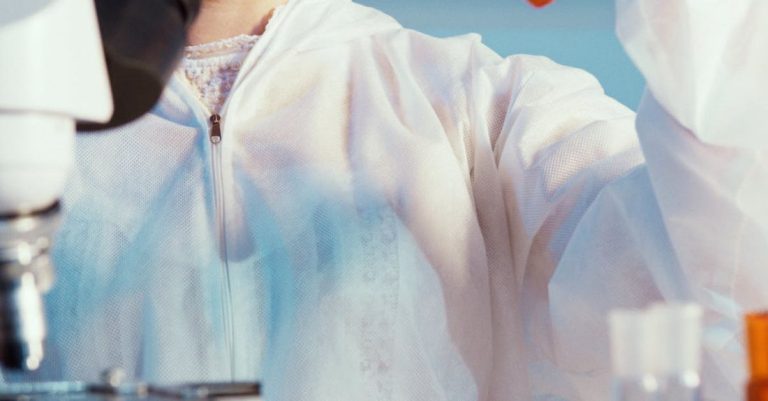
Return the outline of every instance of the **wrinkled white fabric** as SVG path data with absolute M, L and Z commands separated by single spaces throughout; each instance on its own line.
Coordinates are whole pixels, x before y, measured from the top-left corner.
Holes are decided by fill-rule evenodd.
M 768 61 L 768 38 L 762 27 L 768 19 L 768 2 L 748 0 L 727 1 L 705 0 L 617 0 L 617 32 L 627 52 L 646 78 L 650 90 L 661 105 L 685 127 L 692 130 L 703 142 L 726 146 L 751 146 L 761 148 L 768 146 L 764 117 L 768 112 L 768 101 L 763 100 L 765 89 L 764 83 Z
M 161 382 L 262 379 L 269 400 L 608 400 L 610 378 L 605 316 L 609 308 L 639 306 L 661 299 L 695 299 L 707 307 L 706 399 L 734 400 L 743 376 L 738 326 L 742 308 L 760 305 L 767 217 L 760 203 L 766 178 L 766 153 L 754 150 L 725 149 L 702 144 L 649 96 L 638 118 L 645 163 L 634 129 L 634 114 L 606 96 L 592 75 L 533 56 L 498 57 L 473 35 L 441 40 L 405 29 L 379 12 L 342 0 L 293 0 L 278 11 L 246 59 L 222 112 L 222 141 L 214 146 L 208 138 L 209 118 L 181 76 L 175 77 L 154 112 L 127 126 L 78 139 L 78 166 L 65 197 L 66 219 L 55 245 L 59 280 L 48 300 L 51 335 L 48 360 L 35 378 L 95 380 L 102 368 L 123 366 L 132 378 Z M 654 15 L 645 15 L 638 23 L 653 24 Z

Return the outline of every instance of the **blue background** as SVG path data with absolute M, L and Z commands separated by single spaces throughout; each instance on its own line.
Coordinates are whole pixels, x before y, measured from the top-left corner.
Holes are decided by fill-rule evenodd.
M 631 108 L 635 109 L 643 90 L 644 80 L 624 52 L 614 33 L 614 0 L 558 0 L 543 9 L 536 9 L 523 0 L 356 0 L 360 3 L 375 7 L 393 16 L 405 26 L 437 36 L 448 36 L 473 32 L 481 34 L 485 43 L 502 55 L 517 54 L 535 54 L 547 56 L 560 63 L 585 69 L 597 76 L 607 93 Z

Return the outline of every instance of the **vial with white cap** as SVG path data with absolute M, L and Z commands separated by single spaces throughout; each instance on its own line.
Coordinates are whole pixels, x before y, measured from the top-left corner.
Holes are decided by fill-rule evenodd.
M 618 309 L 610 312 L 609 317 L 610 338 L 613 374 L 613 401 L 659 401 L 659 384 L 654 375 L 654 353 L 656 337 L 653 333 L 653 323 L 645 311 L 637 310 L 624 310 Z
M 648 312 L 653 335 L 656 337 L 653 341 L 656 348 L 654 352 L 655 373 L 660 386 L 659 393 L 661 401 L 697 401 L 701 400 L 700 378 L 702 326 L 701 324 L 702 310 L 700 306 L 690 303 L 672 303 L 668 304 L 655 304 Z

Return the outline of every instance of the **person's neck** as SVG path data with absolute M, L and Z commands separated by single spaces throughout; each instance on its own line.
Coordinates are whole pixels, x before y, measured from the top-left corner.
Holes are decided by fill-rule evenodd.
M 288 0 L 203 0 L 198 16 L 188 33 L 187 42 L 190 46 L 210 42 L 243 34 L 258 35 L 262 34 L 275 8 L 279 5 L 283 4 Z

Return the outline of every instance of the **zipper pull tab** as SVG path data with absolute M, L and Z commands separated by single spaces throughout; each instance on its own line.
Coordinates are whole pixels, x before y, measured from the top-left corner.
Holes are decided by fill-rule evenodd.
M 211 123 L 210 134 L 210 139 L 211 143 L 218 144 L 221 140 L 221 130 L 220 126 L 221 116 L 218 114 L 213 114 L 210 118 Z

